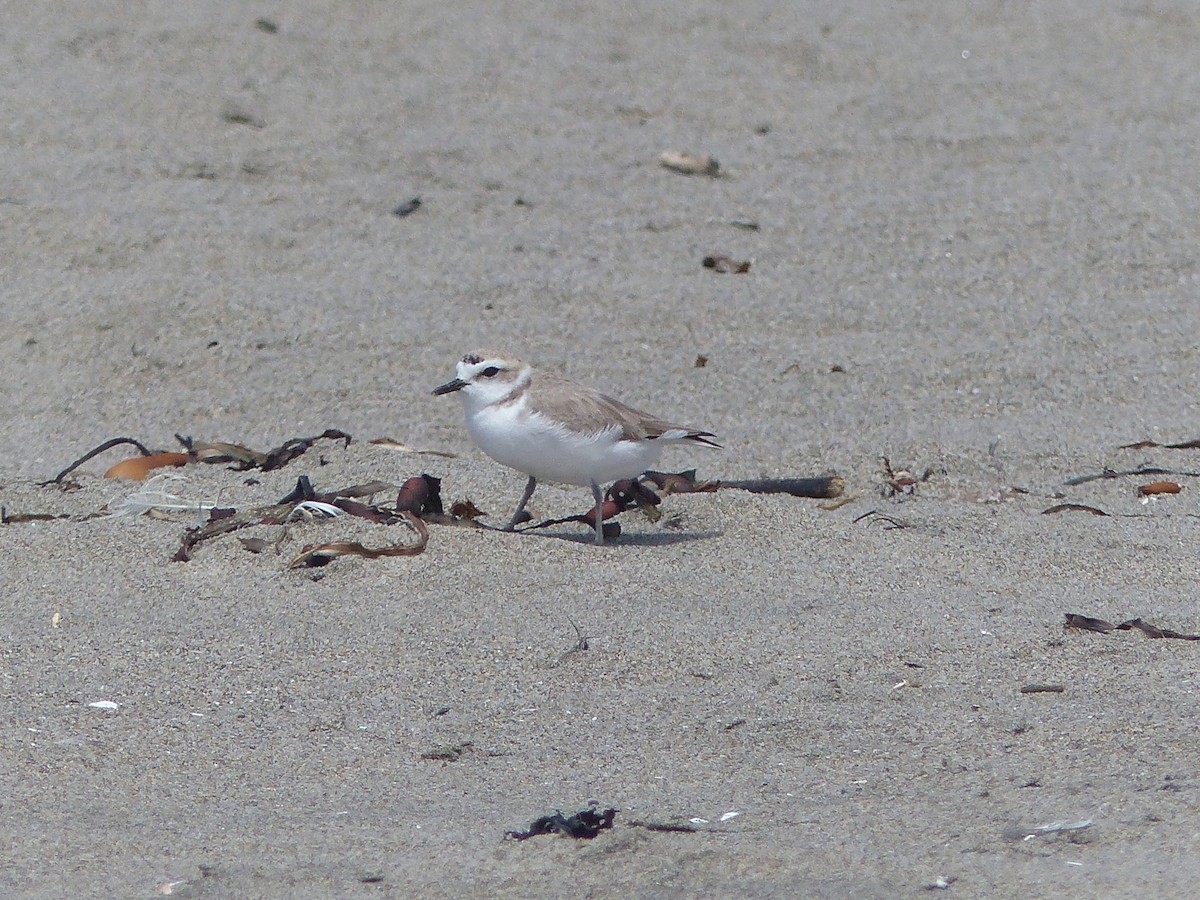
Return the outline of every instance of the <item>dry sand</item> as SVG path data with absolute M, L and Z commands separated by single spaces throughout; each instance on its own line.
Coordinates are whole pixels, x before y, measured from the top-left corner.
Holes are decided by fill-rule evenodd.
M 952 897 L 1191 897 L 1199 874 L 1195 642 L 1062 631 L 1067 611 L 1197 631 L 1197 485 L 1143 505 L 1133 476 L 1066 487 L 1068 477 L 1145 464 L 1200 470 L 1197 451 L 1117 448 L 1137 440 L 1181 441 L 1199 435 L 1200 17 L 1191 3 L 316 3 L 3 4 L 0 220 L 0 500 L 9 512 L 70 513 L 78 518 L 0 526 L 4 897 L 150 897 L 170 888 L 188 897 L 917 896 L 943 878 Z M 715 430 L 729 449 L 668 459 L 716 478 L 839 472 L 859 499 L 832 512 L 809 500 L 728 492 L 666 499 L 668 529 L 625 516 L 625 537 L 597 550 L 581 527 L 517 536 L 435 527 L 423 556 L 286 570 L 302 543 L 351 536 L 379 546 L 402 530 L 340 522 L 293 527 L 281 553 L 248 554 L 233 536 L 202 546 L 188 564 L 169 561 L 190 518 L 82 518 L 134 489 L 99 477 L 120 451 L 82 466 L 75 492 L 35 486 L 92 446 L 120 434 L 172 449 L 176 433 L 264 448 L 335 426 L 355 435 L 348 450 L 329 442 L 271 474 L 191 466 L 180 492 L 243 508 L 274 502 L 305 474 L 321 489 L 429 472 L 500 519 L 524 483 L 470 447 L 456 402 L 428 394 L 476 344 L 504 346 L 645 408 Z M 619 809 L 614 828 L 593 840 L 502 838 L 555 808 L 574 813 L 592 801 Z M 665 149 L 716 155 L 722 178 L 678 176 L 656 164 Z M 882 457 L 930 477 L 912 496 L 886 497 Z M 540 517 L 580 511 L 588 492 L 547 486 L 534 503 Z M 461 454 L 457 459 L 402 454 L 367 443 L 381 435 Z M 754 261 L 747 275 L 715 274 L 699 262 L 714 251 Z M 1088 830 L 1020 840 L 1019 827 L 1088 820 Z M 655 833 L 632 822 L 695 820 L 695 833 Z M 1039 514 L 1065 498 L 1115 515 Z M 467 744 L 458 761 L 428 761 L 425 752 Z M 1062 684 L 1062 693 L 1021 694 L 1029 683 Z M 423 206 L 403 219 L 390 212 L 414 196 Z M 910 527 L 856 518 L 874 509 Z

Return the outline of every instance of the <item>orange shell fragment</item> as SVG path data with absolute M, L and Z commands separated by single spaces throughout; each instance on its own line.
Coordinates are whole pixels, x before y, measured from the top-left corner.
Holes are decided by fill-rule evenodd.
M 125 460 L 114 465 L 105 473 L 104 478 L 116 478 L 137 481 L 143 481 L 152 470 L 168 466 L 181 467 L 189 461 L 189 457 L 186 453 L 164 452 Z

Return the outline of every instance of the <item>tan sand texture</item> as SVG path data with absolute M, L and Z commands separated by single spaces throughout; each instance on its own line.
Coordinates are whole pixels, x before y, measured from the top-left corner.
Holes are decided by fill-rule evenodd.
M 0 506 L 0 710 L 1 895 L 8 897 L 912 897 L 1190 897 L 1200 876 L 1196 643 L 1132 631 L 1063 631 L 1064 613 L 1198 632 L 1198 450 L 1124 445 L 1200 438 L 1200 10 L 1183 2 L 514 3 L 0 3 Z M 306 475 L 317 492 L 380 480 L 387 505 L 408 476 L 441 477 L 445 503 L 469 499 L 501 525 L 525 483 L 471 446 L 457 402 L 430 394 L 475 346 L 499 346 L 656 414 L 716 432 L 724 451 L 672 450 L 666 465 L 714 480 L 840 474 L 849 504 L 731 491 L 665 497 L 657 525 L 629 511 L 616 544 L 596 549 L 578 523 L 515 535 L 431 524 L 424 553 L 288 569 L 305 544 L 352 540 L 374 548 L 413 540 L 409 529 L 350 517 L 252 526 L 201 544 L 187 563 L 170 559 L 203 512 L 95 517 L 148 485 L 102 478 L 129 446 L 87 461 L 60 486 L 37 486 L 94 446 L 119 435 L 178 452 L 175 434 L 267 450 L 291 438 L 344 430 L 273 471 L 191 463 L 157 483 L 184 500 L 245 511 L 273 505 Z M 616 816 L 594 839 L 504 837 L 557 810 L 574 814 L 592 803 Z M 588 490 L 544 484 L 530 508 L 539 519 L 586 511 Z M 692 175 L 662 166 L 663 152 L 715 158 Z M 384 436 L 456 457 L 411 454 L 369 442 Z M 1183 490 L 1139 498 L 1138 486 L 1166 479 Z M 1075 476 L 1167 469 L 1067 484 Z

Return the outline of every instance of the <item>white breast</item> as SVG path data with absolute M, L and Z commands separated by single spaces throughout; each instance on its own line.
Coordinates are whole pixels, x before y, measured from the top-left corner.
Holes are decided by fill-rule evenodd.
M 498 462 L 543 481 L 585 485 L 593 481 L 603 484 L 619 479 L 636 477 L 658 461 L 662 445 L 657 441 L 619 441 L 620 428 L 614 427 L 587 435 L 572 431 L 543 415 L 529 410 L 523 397 L 514 403 L 492 405 L 477 409 L 467 408 L 466 423 L 471 437 L 482 450 Z

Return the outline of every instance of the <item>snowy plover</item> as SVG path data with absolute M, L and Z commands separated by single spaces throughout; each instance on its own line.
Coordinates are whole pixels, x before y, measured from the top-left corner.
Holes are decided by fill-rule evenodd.
M 434 389 L 435 396 L 459 391 L 464 406 L 467 429 L 475 443 L 495 461 L 529 475 L 524 494 L 506 530 L 513 530 L 519 522 L 539 480 L 590 486 L 596 503 L 595 543 L 603 543 L 601 483 L 639 476 L 657 461 L 665 445 L 684 441 L 718 448 L 711 433 L 682 426 L 645 414 L 601 393 L 552 374 L 540 372 L 519 359 L 493 350 L 470 353 L 457 363 L 456 378 Z

